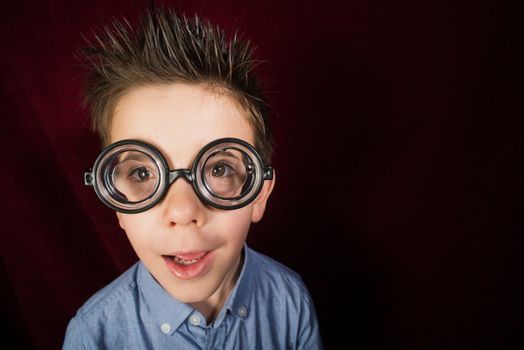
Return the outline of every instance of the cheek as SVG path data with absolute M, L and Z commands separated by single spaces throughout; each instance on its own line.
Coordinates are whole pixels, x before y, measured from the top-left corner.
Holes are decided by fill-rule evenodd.
M 124 230 L 129 240 L 136 252 L 140 255 L 140 252 L 146 249 L 150 248 L 152 242 L 150 230 L 153 227 L 147 217 L 142 214 L 121 214 L 119 217 L 119 221 L 121 226 Z
M 252 211 L 251 205 L 247 207 L 231 211 L 221 212 L 215 223 L 216 227 L 222 227 L 221 231 L 229 238 L 234 238 L 238 240 L 243 240 L 247 235 L 251 222 L 251 215 Z

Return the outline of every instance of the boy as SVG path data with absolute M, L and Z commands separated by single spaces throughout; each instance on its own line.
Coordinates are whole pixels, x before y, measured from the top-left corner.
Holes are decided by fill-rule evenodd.
M 252 72 L 252 52 L 248 45 L 235 39 L 228 41 L 221 30 L 199 20 L 180 19 L 171 11 L 155 11 L 147 13 L 138 31 L 118 23 L 86 53 L 91 67 L 86 84 L 86 100 L 91 109 L 94 126 L 106 146 L 91 171 L 85 174 L 85 183 L 93 187 L 102 201 L 117 212 L 119 223 L 126 233 L 140 261 L 89 300 L 69 323 L 63 349 L 216 349 L 319 349 L 321 344 L 314 308 L 306 288 L 298 275 L 282 265 L 248 248 L 245 243 L 250 223 L 261 220 L 275 181 L 274 171 L 269 164 L 272 138 L 262 96 Z

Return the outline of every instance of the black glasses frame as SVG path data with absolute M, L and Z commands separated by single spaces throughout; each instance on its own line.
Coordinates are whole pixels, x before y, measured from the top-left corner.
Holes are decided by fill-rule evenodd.
M 182 178 L 191 184 L 196 194 L 202 202 L 215 208 L 225 210 L 232 210 L 241 208 L 252 202 L 258 195 L 263 187 L 264 181 L 273 179 L 273 168 L 269 165 L 265 165 L 257 151 L 248 142 L 235 138 L 222 138 L 210 142 L 199 151 L 190 169 L 180 169 L 170 170 L 167 161 L 161 152 L 154 146 L 144 141 L 128 139 L 116 142 L 104 148 L 98 157 L 92 169 L 84 173 L 84 185 L 93 187 L 97 195 L 105 205 L 116 211 L 129 214 L 140 213 L 146 211 L 163 200 L 170 187 L 178 178 Z M 227 203 L 224 198 L 214 195 L 210 191 L 202 192 L 201 187 L 208 188 L 207 184 L 201 180 L 202 176 L 198 174 L 198 166 L 207 152 L 219 144 L 227 144 L 229 149 L 234 148 L 235 144 L 241 146 L 238 150 L 242 151 L 242 147 L 248 150 L 254 157 L 253 161 L 258 162 L 262 170 L 262 178 L 255 189 L 251 188 L 254 184 L 249 185 L 248 198 L 240 203 L 231 205 L 220 204 L 212 201 L 210 196 Z M 148 204 L 131 209 L 116 205 L 115 195 L 122 197 L 121 193 L 111 185 L 111 181 L 105 180 L 102 188 L 98 183 L 99 173 L 110 159 L 105 157 L 116 148 L 123 146 L 135 146 L 147 150 L 146 155 L 152 159 L 159 168 L 160 178 L 154 191 L 146 198 L 138 202 L 129 203 L 138 203 L 150 201 Z M 107 196 L 111 196 L 115 201 L 108 200 Z M 246 198 L 244 196 L 238 199 Z

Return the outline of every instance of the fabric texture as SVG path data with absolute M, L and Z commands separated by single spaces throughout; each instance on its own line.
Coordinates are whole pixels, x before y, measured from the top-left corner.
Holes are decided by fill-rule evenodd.
M 90 298 L 70 322 L 66 334 L 63 349 L 165 349 L 169 348 L 184 349 L 321 349 L 322 345 L 313 304 L 305 285 L 298 274 L 268 257 L 254 251 L 245 245 L 244 264 L 237 283 L 214 322 L 207 324 L 203 315 L 192 307 L 173 298 L 160 286 L 142 263 L 138 262 L 113 282 Z

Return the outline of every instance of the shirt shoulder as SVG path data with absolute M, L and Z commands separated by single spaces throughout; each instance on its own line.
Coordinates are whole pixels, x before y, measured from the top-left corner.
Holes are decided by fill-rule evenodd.
M 75 317 L 80 318 L 90 318 L 95 317 L 106 309 L 109 308 L 113 309 L 116 307 L 127 306 L 135 301 L 138 293 L 137 280 L 136 276 L 137 274 L 139 263 L 136 263 L 109 284 L 91 296 L 77 312 Z
M 259 344 L 254 348 L 318 349 L 322 348 L 317 319 L 313 303 L 305 284 L 299 274 L 281 263 L 263 254 L 249 250 L 248 271 L 251 275 L 250 286 L 251 301 L 250 305 L 254 317 L 247 318 L 245 323 L 247 327 L 251 326 L 249 332 L 256 335 L 255 339 L 261 339 Z
M 139 263 L 137 263 L 130 268 L 105 287 L 89 298 L 70 321 L 67 328 L 63 346 L 63 349 L 83 349 L 108 348 L 104 344 L 116 343 L 126 332 L 120 330 L 125 330 L 130 322 L 135 322 L 136 317 L 131 310 L 135 310 L 135 306 L 139 301 L 139 293 L 137 283 L 137 274 Z M 117 329 L 121 331 L 116 332 Z
M 266 283 L 272 285 L 277 284 L 275 285 L 285 286 L 287 291 L 295 291 L 301 293 L 307 293 L 307 289 L 300 275 L 299 274 L 283 264 L 263 254 L 250 249 L 250 258 L 254 261 L 252 261 L 254 269 L 258 275 L 256 279 L 263 284 Z
M 304 310 L 313 308 L 310 295 L 306 286 L 299 274 L 281 263 L 263 254 L 250 250 L 250 265 L 249 272 L 252 276 L 252 290 L 251 292 L 257 302 L 263 305 L 270 305 L 268 311 L 284 310 L 291 314 L 301 314 Z

